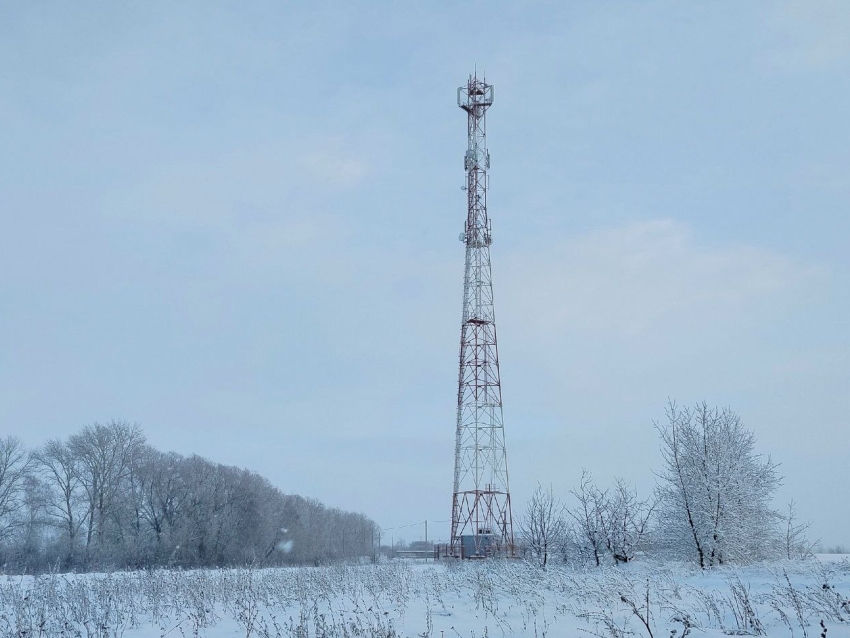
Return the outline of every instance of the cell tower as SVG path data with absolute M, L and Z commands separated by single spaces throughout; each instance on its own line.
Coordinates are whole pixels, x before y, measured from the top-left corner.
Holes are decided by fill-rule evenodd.
M 486 112 L 493 102 L 493 86 L 477 78 L 477 74 L 469 77 L 467 85 L 458 89 L 458 104 L 468 115 L 468 146 L 464 160 L 468 209 L 465 230 L 460 236 L 466 247 L 463 305 L 460 349 L 456 440 L 451 537 L 447 555 L 460 558 L 480 558 L 492 555 L 514 556 L 514 544 L 503 421 L 502 402 L 493 297 L 490 252 L 492 237 L 487 211 L 488 172 L 490 159 L 486 144 Z

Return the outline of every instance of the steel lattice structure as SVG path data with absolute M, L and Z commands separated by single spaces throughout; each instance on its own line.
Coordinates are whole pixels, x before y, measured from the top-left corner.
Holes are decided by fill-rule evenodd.
M 492 236 L 487 210 L 488 171 L 491 161 L 486 146 L 486 112 L 493 102 L 493 86 L 477 78 L 477 74 L 469 78 L 467 85 L 458 89 L 458 104 L 468 115 L 468 146 L 464 161 L 468 210 L 464 233 L 460 237 L 466 248 L 462 323 L 460 349 L 456 440 L 451 538 L 447 553 L 451 556 L 470 558 L 496 554 L 514 556 L 514 543 L 505 444 L 499 365 L 493 297 L 490 251 Z

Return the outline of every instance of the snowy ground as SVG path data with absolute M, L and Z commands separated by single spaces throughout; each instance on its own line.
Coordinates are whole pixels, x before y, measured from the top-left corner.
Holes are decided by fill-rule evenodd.
M 747 635 L 822 637 L 821 619 L 830 638 L 850 638 L 850 557 L 824 557 L 806 563 L 785 563 L 701 571 L 690 566 L 645 564 L 580 571 L 552 565 L 545 571 L 520 561 L 452 564 L 421 564 L 399 561 L 378 565 L 256 570 L 158 571 L 91 575 L 56 575 L 0 578 L 0 636 L 160 638 L 166 636 L 253 637 L 415 636 L 481 638 L 485 636 L 646 636 L 661 637 Z

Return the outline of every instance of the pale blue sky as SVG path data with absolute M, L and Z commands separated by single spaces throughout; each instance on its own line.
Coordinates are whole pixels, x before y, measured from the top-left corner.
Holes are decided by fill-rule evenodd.
M 369 514 L 388 527 L 450 516 L 461 290 L 465 114 L 455 105 L 455 91 L 476 64 L 497 88 L 490 116 L 492 249 L 509 463 L 516 511 L 540 480 L 565 496 L 586 466 L 603 483 L 620 473 L 648 492 L 659 458 L 652 420 L 662 419 L 667 398 L 732 406 L 787 475 L 780 499 L 794 498 L 825 543 L 850 542 L 848 391 L 850 387 L 850 81 L 850 3 L 814 2 L 330 3 L 259 2 L 3 3 L 0 19 L 0 427 L 33 446 L 98 419 L 138 420 L 154 446 L 259 470 L 283 489 Z

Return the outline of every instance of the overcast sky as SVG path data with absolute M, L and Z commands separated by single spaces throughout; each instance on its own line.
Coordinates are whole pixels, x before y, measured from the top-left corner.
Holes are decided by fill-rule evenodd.
M 848 391 L 850 376 L 850 2 L 795 2 L 480 2 L 361 2 L 3 3 L 0 13 L 0 434 L 15 434 L 31 447 L 111 417 L 140 423 L 154 446 L 257 470 L 283 489 L 368 514 L 386 528 L 450 518 L 463 264 L 465 113 L 456 107 L 456 89 L 476 66 L 495 87 L 495 103 L 488 115 L 494 276 L 509 465 L 515 516 L 539 481 L 565 497 L 587 467 L 601 484 L 620 474 L 649 494 L 660 459 L 653 421 L 663 420 L 667 399 L 732 407 L 756 434 L 759 450 L 782 465 L 781 503 L 793 498 L 824 543 L 850 543 Z M 413 541 L 423 534 L 418 526 L 387 533 Z M 432 523 L 429 535 L 446 537 L 448 524 Z

